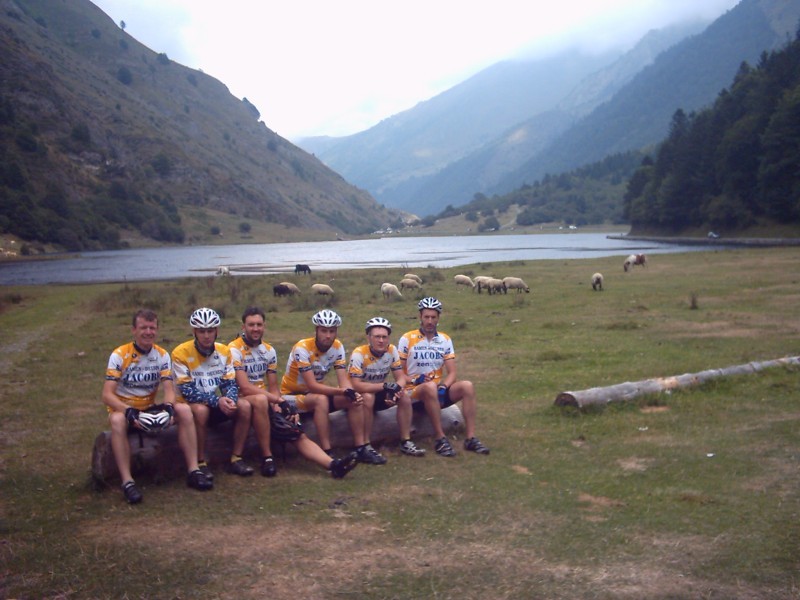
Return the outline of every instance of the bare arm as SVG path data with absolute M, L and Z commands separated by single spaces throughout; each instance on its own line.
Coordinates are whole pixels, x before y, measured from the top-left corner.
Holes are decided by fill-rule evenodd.
M 112 380 L 106 380 L 102 390 L 102 399 L 105 405 L 117 412 L 124 412 L 129 406 L 119 398 L 115 393 L 117 386 L 117 382 Z
M 353 384 L 346 369 L 341 368 L 339 369 L 335 369 L 337 380 L 340 390 L 349 389 L 347 388 L 354 389 Z
M 361 378 L 352 377 L 348 379 L 351 383 L 350 387 L 359 393 L 376 393 L 383 390 L 383 383 L 366 382 Z
M 401 387 L 405 387 L 407 383 L 407 377 L 404 370 L 393 370 L 392 373 L 397 384 L 401 386 Z
M 443 385 L 449 388 L 451 385 L 457 381 L 457 377 L 456 364 L 455 358 L 451 358 L 446 360 L 444 364 L 445 370 L 446 372 L 439 385 Z
M 245 370 L 236 370 L 235 376 L 238 387 L 239 387 L 240 395 L 245 396 L 251 396 L 263 393 L 263 390 L 251 383 Z
M 268 372 L 266 378 L 268 392 L 267 395 L 269 402 L 276 404 L 280 403 L 282 400 L 277 374 L 273 372 Z
M 301 375 L 309 393 L 313 393 L 325 395 L 332 395 L 341 394 L 342 390 L 336 387 L 330 386 L 317 381 L 314 376 L 313 372 L 309 370 L 310 371 L 303 371 Z
M 163 402 L 169 404 L 174 405 L 176 402 L 176 393 L 174 381 L 171 379 L 163 380 L 160 387 L 163 392 Z

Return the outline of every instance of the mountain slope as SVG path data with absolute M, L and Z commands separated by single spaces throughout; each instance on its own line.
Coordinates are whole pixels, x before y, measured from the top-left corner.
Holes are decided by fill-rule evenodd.
M 711 107 L 692 115 L 678 111 L 671 122 L 669 135 L 659 147 L 654 160 L 642 164 L 630 180 L 625 196 L 625 209 L 632 226 L 631 233 L 681 234 L 712 230 L 728 235 L 754 227 L 798 232 L 800 224 L 800 121 L 800 40 L 796 40 L 779 51 L 773 51 L 761 59 L 757 68 L 740 68 L 732 85 L 720 95 Z
M 311 138 L 297 142 L 349 180 L 370 191 L 379 198 L 403 181 L 435 173 L 448 164 L 472 152 L 518 122 L 554 106 L 585 76 L 610 63 L 618 56 L 613 53 L 589 57 L 576 51 L 572 51 L 535 62 L 504 61 L 488 68 L 449 90 L 406 111 L 388 118 L 369 130 L 343 138 Z
M 71 248 L 114 247 L 132 231 L 157 240 L 179 242 L 193 237 L 193 231 L 183 231 L 180 214 L 186 207 L 215 209 L 242 219 L 299 227 L 357 233 L 385 226 L 398 218 L 316 159 L 266 128 L 253 104 L 233 97 L 225 86 L 212 77 L 172 62 L 165 54 L 156 54 L 117 27 L 106 15 L 87 0 L 3 0 L 0 15 L 0 183 L 0 231 L 18 234 L 26 239 L 58 243 Z
M 381 201 L 391 206 L 401 206 L 410 213 L 427 214 L 441 210 L 448 204 L 460 205 L 472 198 L 476 192 L 496 191 L 499 182 L 543 151 L 580 118 L 611 98 L 645 66 L 651 64 L 662 51 L 703 28 L 702 23 L 692 23 L 649 32 L 634 47 L 611 64 L 587 76 L 550 110 L 542 112 L 514 126 L 470 155 L 451 163 L 436 173 L 426 178 L 416 178 L 407 184 L 388 191 L 380 196 Z M 499 193 L 510 191 L 507 185 Z
M 359 134 L 339 139 L 324 138 L 304 140 L 298 142 L 352 181 L 369 190 L 383 203 L 421 214 L 431 214 L 450 202 L 464 203 L 477 191 L 486 189 L 504 175 L 516 168 L 590 110 L 610 97 L 660 52 L 703 27 L 703 23 L 692 23 L 649 32 L 630 52 L 591 56 L 572 50 L 542 60 L 499 63 L 440 95 Z
M 687 112 L 695 111 L 711 103 L 720 91 L 730 83 L 743 61 L 755 63 L 763 52 L 785 43 L 800 17 L 800 3 L 787 3 L 782 0 L 743 0 L 740 4 L 718 19 L 701 34 L 690 38 L 663 53 L 654 63 L 640 73 L 608 102 L 583 119 L 495 186 L 491 191 L 508 190 L 536 179 L 547 173 L 555 173 L 597 160 L 609 154 L 640 148 L 656 143 L 666 136 L 672 114 L 679 108 Z
M 551 98 L 491 137 L 485 133 L 473 148 L 464 143 L 447 155 L 422 152 L 404 163 L 413 150 L 425 148 L 425 132 L 437 122 L 430 114 L 423 120 L 419 112 L 425 104 L 435 107 L 439 97 L 392 118 L 369 130 L 340 142 L 328 139 L 320 141 L 318 156 L 357 184 L 371 191 L 380 202 L 421 215 L 435 214 L 448 205 L 463 205 L 477 193 L 502 194 L 550 173 L 560 173 L 619 152 L 651 146 L 664 138 L 672 114 L 681 107 L 688 112 L 710 104 L 732 78 L 742 61 L 756 62 L 761 52 L 775 48 L 791 39 L 800 17 L 800 2 L 780 0 L 745 0 L 709 26 L 698 24 L 647 34 L 636 47 L 613 64 L 592 72 L 557 101 Z M 466 96 L 440 113 L 441 127 L 459 123 L 457 113 L 464 104 L 479 111 L 480 98 Z M 550 87 L 546 77 L 529 87 L 532 97 Z M 417 140 L 416 146 L 406 147 L 409 137 Z M 386 148 L 393 152 L 389 161 Z M 453 131 L 454 139 L 463 134 Z

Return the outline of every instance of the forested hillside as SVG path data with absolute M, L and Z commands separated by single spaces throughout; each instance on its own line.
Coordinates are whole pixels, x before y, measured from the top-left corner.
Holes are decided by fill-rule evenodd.
M 173 243 L 201 243 L 225 222 L 237 224 L 243 231 L 259 223 L 329 232 L 362 233 L 396 223 L 400 214 L 378 205 L 368 193 L 352 186 L 339 175 L 268 128 L 252 102 L 232 96 L 225 85 L 201 71 L 185 67 L 139 43 L 88 0 L 4 0 L 0 14 L 0 233 L 16 235 L 27 241 L 75 250 L 120 247 L 129 239 Z
M 638 74 L 608 102 L 597 108 L 510 175 L 495 190 L 499 192 L 542 177 L 547 173 L 557 173 L 599 160 L 609 154 L 644 148 L 659 142 L 667 135 L 670 116 L 680 107 L 688 112 L 699 110 L 711 104 L 721 89 L 728 86 L 743 60 L 754 64 L 762 52 L 778 49 L 793 37 L 800 13 L 800 3 L 781 0 L 742 0 L 738 5 L 716 20 L 701 34 L 690 37 L 662 53 L 653 63 Z
M 565 77 L 579 72 L 573 68 L 575 57 L 551 57 L 549 65 L 521 64 L 512 69 L 491 69 L 406 112 L 396 115 L 367 131 L 338 140 L 318 140 L 314 150 L 320 158 L 382 202 L 421 216 L 436 215 L 448 205 L 462 206 L 478 193 L 488 196 L 502 195 L 521 186 L 600 161 L 607 156 L 654 146 L 667 136 L 670 117 L 679 107 L 690 113 L 712 104 L 721 89 L 729 85 L 743 60 L 755 65 L 762 52 L 776 50 L 793 38 L 800 14 L 799 0 L 743 0 L 709 24 L 689 23 L 646 34 L 632 50 L 580 80 Z M 529 108 L 529 113 L 520 116 L 520 108 Z M 530 103 L 519 102 L 528 93 Z
M 721 93 L 711 108 L 695 113 L 676 112 L 670 125 L 669 136 L 659 147 L 654 160 L 647 158 L 630 180 L 625 197 L 625 214 L 632 224 L 632 233 L 658 232 L 675 234 L 705 228 L 726 234 L 761 224 L 800 225 L 800 71 L 800 42 L 797 38 L 783 49 L 763 54 L 756 68 L 743 64 L 730 88 Z
M 458 214 L 464 214 L 468 221 L 474 222 L 479 231 L 500 228 L 499 215 L 504 215 L 512 205 L 517 208 L 513 223 L 520 226 L 559 224 L 581 226 L 608 223 L 618 224 L 626 222 L 623 215 L 623 196 L 628 180 L 643 160 L 643 153 L 636 151 L 614 155 L 592 164 L 558 175 L 548 175 L 532 184 L 527 184 L 510 193 L 488 197 L 480 193 L 475 194 L 472 201 L 456 208 L 451 205 L 434 217 L 423 219 L 423 224 L 432 225 L 436 219 L 449 217 Z

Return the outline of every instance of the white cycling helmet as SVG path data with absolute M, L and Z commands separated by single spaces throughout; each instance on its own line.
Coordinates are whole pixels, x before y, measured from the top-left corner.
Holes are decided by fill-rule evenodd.
M 327 309 L 323 309 L 314 315 L 311 320 L 314 325 L 326 327 L 339 327 L 342 323 L 342 318 L 335 312 Z
M 194 311 L 190 317 L 189 322 L 192 328 L 202 328 L 200 329 L 220 327 L 221 320 L 217 312 L 212 309 L 203 307 Z
M 391 335 L 392 327 L 390 322 L 386 319 L 382 317 L 373 317 L 366 322 L 365 330 L 368 334 L 372 327 L 385 327 Z
M 138 420 L 140 425 L 146 432 L 155 433 L 160 431 L 168 426 L 170 421 L 170 415 L 165 409 L 156 413 L 143 411 L 139 413 Z
M 441 314 L 442 308 L 442 303 L 437 299 L 433 297 L 426 297 L 418 302 L 418 308 L 420 311 L 424 309 L 431 309 L 435 310 Z

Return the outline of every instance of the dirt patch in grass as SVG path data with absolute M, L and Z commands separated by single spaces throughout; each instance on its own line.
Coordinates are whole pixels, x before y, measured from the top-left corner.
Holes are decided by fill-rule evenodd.
M 585 493 L 580 493 L 578 497 L 578 502 L 585 504 L 584 509 L 591 512 L 602 511 L 611 508 L 625 506 L 624 502 L 607 497 L 595 496 Z
M 665 337 L 676 338 L 688 337 L 695 338 L 709 338 L 713 337 L 724 338 L 753 338 L 763 335 L 763 326 L 777 326 L 773 323 L 764 323 L 745 326 L 741 323 L 735 324 L 730 321 L 710 321 L 701 323 L 692 321 L 673 321 L 669 322 L 669 327 L 664 330 Z M 741 321 L 741 316 L 736 318 Z
M 660 413 L 667 412 L 671 409 L 667 406 L 646 406 L 641 408 L 640 412 L 647 414 L 654 413 Z
M 79 537 L 89 548 L 138 547 L 145 539 L 150 552 L 166 562 L 188 556 L 208 556 L 210 567 L 217 561 L 236 565 L 235 572 L 243 574 L 233 586 L 219 580 L 214 567 L 197 576 L 196 586 L 212 585 L 218 598 L 302 597 L 312 599 L 351 596 L 390 597 L 390 580 L 433 580 L 443 587 L 438 578 L 446 574 L 474 581 L 472 592 L 459 598 L 522 598 L 534 588 L 553 598 L 588 597 L 602 589 L 602 597 L 625 598 L 705 597 L 724 598 L 773 598 L 763 587 L 749 588 L 741 582 L 728 585 L 696 577 L 697 561 L 709 560 L 714 554 L 713 542 L 701 536 L 668 536 L 636 541 L 648 551 L 622 561 L 605 559 L 594 565 L 568 565 L 547 559 L 535 545 L 520 545 L 520 537 L 548 524 L 517 521 L 502 517 L 496 522 L 472 526 L 469 541 L 442 539 L 402 543 L 380 524 L 337 520 L 319 524 L 305 524 L 299 528 L 274 518 L 233 525 L 194 526 L 192 535 L 187 537 L 185 527 L 158 518 L 141 527 L 114 528 L 98 524 L 81 530 Z M 581 494 L 582 501 L 596 511 L 604 511 L 622 504 L 612 499 Z M 450 597 L 444 588 L 416 591 L 425 596 Z M 489 572 L 491 580 L 480 581 Z M 384 589 L 388 595 L 375 592 Z
M 652 465 L 654 461 L 653 459 L 649 459 L 634 457 L 623 459 L 619 459 L 617 463 L 623 471 L 630 472 L 644 472 Z

